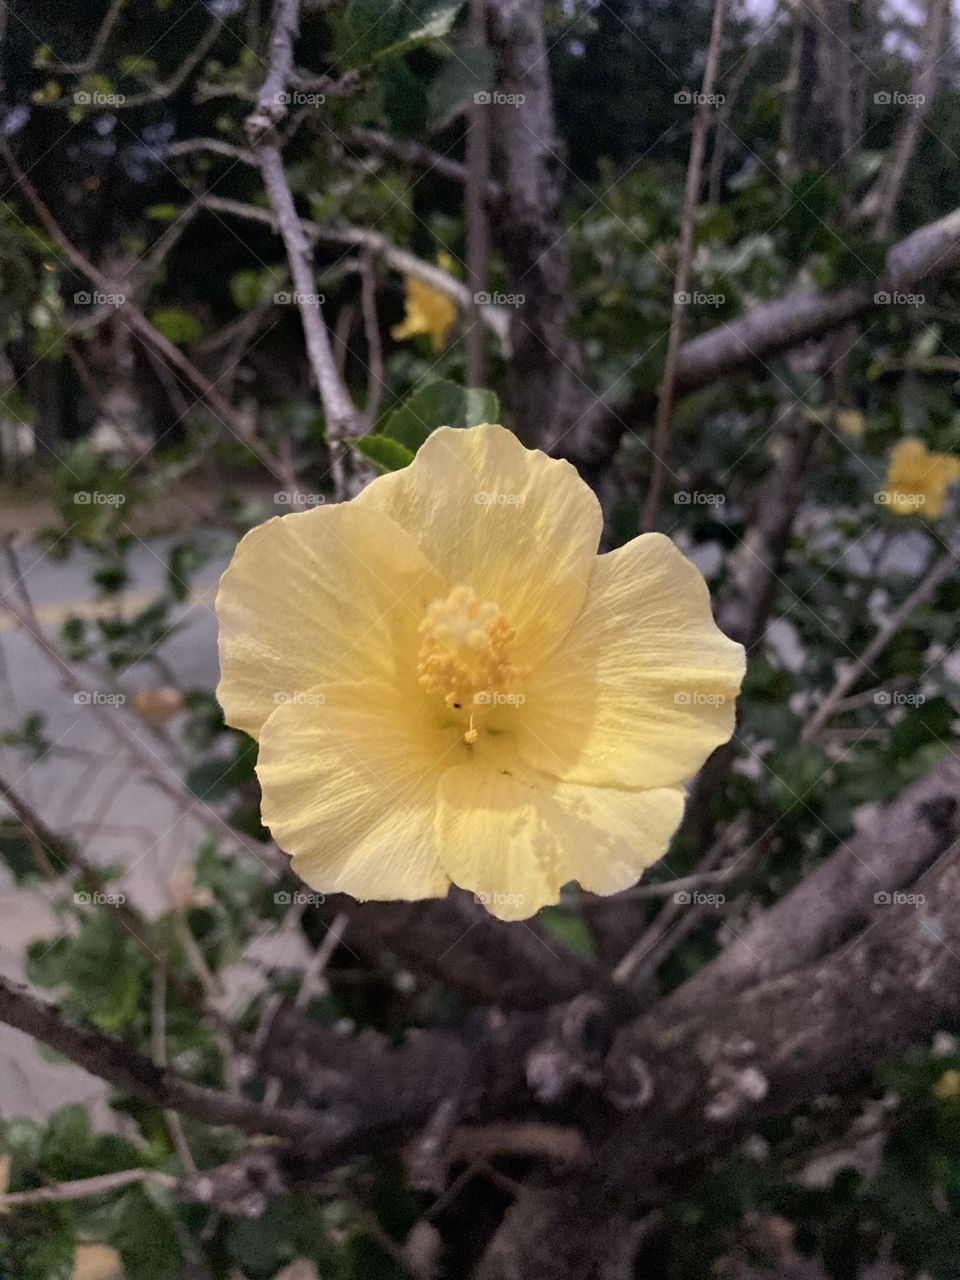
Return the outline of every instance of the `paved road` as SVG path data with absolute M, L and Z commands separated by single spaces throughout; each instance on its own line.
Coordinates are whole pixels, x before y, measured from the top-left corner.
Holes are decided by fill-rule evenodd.
M 99 835 L 86 846 L 93 860 L 123 864 L 128 868 L 118 888 L 150 914 L 162 911 L 168 902 L 168 884 L 172 870 L 195 852 L 204 828 L 194 815 L 183 815 L 166 795 L 131 771 L 118 757 L 118 748 L 94 707 L 77 703 L 53 664 L 40 654 L 32 640 L 0 608 L 0 726 L 7 730 L 20 724 L 29 712 L 40 711 L 46 719 L 45 735 L 57 746 L 49 759 L 33 765 L 20 753 L 0 747 L 0 770 L 50 826 L 88 839 L 93 823 L 103 824 Z M 99 1120 L 107 1119 L 99 1083 L 72 1068 L 45 1062 L 25 1035 L 0 1027 L 0 1114 L 41 1116 L 67 1101 L 94 1099 Z M 218 556 L 198 577 L 199 591 L 182 610 L 183 629 L 166 643 L 162 653 L 180 688 L 211 688 L 217 679 L 215 619 L 212 612 L 213 591 L 229 552 L 229 542 L 211 535 Z M 79 551 L 61 563 L 42 556 L 33 543 L 21 543 L 16 550 L 24 582 L 47 634 L 55 636 L 62 621 L 74 611 L 93 617 L 98 611 L 90 581 L 92 557 Z M 0 973 L 20 979 L 24 949 L 33 939 L 56 936 L 57 922 L 51 904 L 55 890 L 17 891 L 6 868 L 0 868 Z M 165 582 L 167 541 L 160 539 L 136 546 L 131 558 L 132 581 L 125 596 L 129 610 L 142 607 Z M 157 736 L 133 714 L 119 711 L 162 772 L 176 767 Z M 122 678 L 128 691 L 163 683 L 156 670 L 143 663 Z M 9 574 L 0 579 L 0 593 L 20 603 Z M 115 688 L 108 678 L 90 680 L 90 694 Z

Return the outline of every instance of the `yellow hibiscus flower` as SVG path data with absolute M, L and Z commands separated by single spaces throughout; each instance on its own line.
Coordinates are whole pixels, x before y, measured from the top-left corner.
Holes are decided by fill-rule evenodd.
M 931 520 L 943 515 L 947 488 L 960 479 L 960 458 L 950 454 L 930 453 L 920 439 L 908 438 L 898 442 L 891 454 L 886 481 L 881 500 L 899 515 L 922 515 Z
M 406 311 L 404 321 L 390 330 L 394 340 L 402 340 L 424 334 L 430 337 L 434 351 L 442 351 L 459 314 L 456 305 L 450 297 L 417 278 L 406 276 L 404 282 Z M 440 265 L 446 264 L 438 258 Z
M 465 887 L 501 919 L 521 919 L 558 900 L 561 886 L 571 881 L 603 895 L 627 888 L 664 852 L 683 815 L 684 782 L 731 733 L 744 660 L 743 649 L 717 630 L 703 576 L 664 535 L 646 534 L 610 554 L 596 555 L 602 519 L 597 500 L 570 465 L 525 447 L 500 425 L 435 430 L 406 469 L 377 478 L 352 502 L 274 518 L 242 538 L 218 592 L 221 675 L 218 695 L 228 722 L 258 738 L 263 819 L 306 883 L 322 892 L 344 891 L 360 899 L 418 899 L 445 895 L 451 883 Z

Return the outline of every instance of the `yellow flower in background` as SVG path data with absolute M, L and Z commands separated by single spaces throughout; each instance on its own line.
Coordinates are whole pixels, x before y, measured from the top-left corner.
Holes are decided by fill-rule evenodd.
M 960 1101 L 960 1071 L 952 1069 L 945 1072 L 934 1085 L 933 1092 L 939 1101 Z
M 418 278 L 406 276 L 404 280 L 406 310 L 404 321 L 390 330 L 394 340 L 402 340 L 423 334 L 430 336 L 434 351 L 442 351 L 458 316 L 457 307 L 451 298 Z M 437 264 L 444 270 L 451 274 L 454 263 L 450 254 L 442 252 L 437 255 Z
M 360 899 L 418 899 L 445 895 L 451 882 L 472 891 L 501 919 L 525 918 L 559 898 L 561 886 L 576 879 L 584 889 L 607 895 L 630 886 L 665 850 L 683 814 L 685 781 L 732 731 L 745 653 L 716 628 L 703 576 L 664 535 L 646 534 L 610 554 L 596 555 L 602 523 L 598 501 L 570 465 L 525 447 L 502 426 L 434 431 L 408 468 L 376 479 L 352 502 L 274 518 L 244 536 L 219 586 L 221 700 L 228 722 L 258 738 L 263 819 L 303 880 L 321 892 L 345 891 Z
M 892 451 L 882 499 L 898 515 L 920 515 L 934 520 L 943 514 L 947 488 L 960 479 L 960 458 L 950 454 L 930 453 L 920 439 L 908 438 L 899 442 Z

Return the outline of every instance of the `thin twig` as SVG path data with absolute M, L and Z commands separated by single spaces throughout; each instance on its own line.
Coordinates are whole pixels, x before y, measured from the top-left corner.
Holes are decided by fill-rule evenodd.
M 360 254 L 359 267 L 361 294 L 361 305 L 367 349 L 369 376 L 367 402 L 365 408 L 365 416 L 368 426 L 372 427 L 375 422 L 384 391 L 383 366 L 383 351 L 376 304 L 376 279 L 372 251 L 367 249 Z
M 474 299 L 486 290 L 490 241 L 490 234 L 487 210 L 487 190 L 490 168 L 490 146 L 489 109 L 484 103 L 471 103 L 467 112 L 465 212 L 467 271 L 468 287 Z M 467 329 L 465 338 L 467 385 L 477 388 L 484 386 L 485 371 L 484 332 L 482 326 L 472 322 Z M 468 32 L 471 46 L 482 50 L 486 45 L 486 0 L 469 0 Z
M 349 498 L 347 474 L 347 441 L 361 432 L 360 418 L 339 375 L 328 331 L 318 299 L 309 245 L 284 170 L 282 153 L 276 135 L 276 126 L 287 116 L 286 92 L 293 70 L 293 47 L 299 24 L 300 0 L 277 0 L 268 71 L 258 95 L 256 108 L 246 121 L 248 138 L 255 150 L 267 196 L 285 247 L 305 337 L 307 352 L 324 411 L 326 440 L 330 456 L 330 468 L 337 499 Z
M 105 1195 L 132 1185 L 150 1183 L 172 1191 L 180 1186 L 180 1180 L 175 1176 L 151 1168 L 135 1168 L 78 1180 L 64 1182 L 20 1192 L 8 1193 L 0 1196 L 0 1211 L 14 1207 L 55 1202 L 66 1202 Z
M 641 526 L 648 531 L 655 529 L 669 451 L 672 413 L 687 306 L 687 293 L 691 273 L 694 235 L 707 135 L 713 110 L 713 100 L 722 43 L 725 0 L 715 0 L 709 45 L 701 92 L 694 120 L 686 179 L 679 251 L 664 372 L 659 388 L 654 433 L 652 470 Z

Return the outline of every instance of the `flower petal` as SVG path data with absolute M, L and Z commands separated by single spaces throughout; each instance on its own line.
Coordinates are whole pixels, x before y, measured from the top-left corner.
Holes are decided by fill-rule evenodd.
M 375 479 L 354 502 L 381 511 L 407 530 L 450 586 L 469 585 L 482 600 L 496 603 L 517 635 L 513 658 L 520 667 L 531 667 L 556 648 L 581 609 L 599 541 L 602 518 L 598 501 L 570 464 L 526 448 L 504 427 L 487 424 L 467 429 L 443 427 L 432 433 L 408 468 Z
M 296 701 L 278 707 L 263 726 L 257 770 L 262 790 L 262 817 L 280 847 L 293 856 L 293 870 L 318 892 L 346 892 L 360 899 L 411 900 L 445 895 L 450 882 L 436 858 L 434 828 L 437 785 L 449 741 L 428 727 L 413 692 L 405 701 L 391 685 L 369 682 L 362 684 L 323 685 Z
M 477 894 L 491 913 L 506 921 L 526 918 L 559 900 L 561 886 L 574 879 L 586 890 L 609 895 L 637 882 L 643 870 L 663 855 L 683 815 L 684 793 L 678 788 L 632 791 L 591 787 L 561 782 L 509 760 L 509 769 L 479 760 L 447 770 L 440 781 L 437 823 L 438 855 L 453 882 Z
M 216 693 L 229 723 L 257 737 L 266 719 L 285 698 L 326 681 L 387 680 L 416 671 L 416 627 L 428 602 L 442 590 L 438 578 L 412 539 L 382 513 L 346 504 L 273 518 L 244 536 L 221 580 L 217 601 L 221 679 Z
M 730 738 L 735 722 L 735 701 L 745 669 L 744 648 L 721 634 L 712 617 L 708 589 L 698 569 L 662 534 L 645 534 L 597 561 L 584 609 L 559 652 L 532 674 L 516 724 L 521 753 L 531 765 L 567 780 L 599 785 L 657 787 L 674 785 L 693 775 L 713 749 Z

